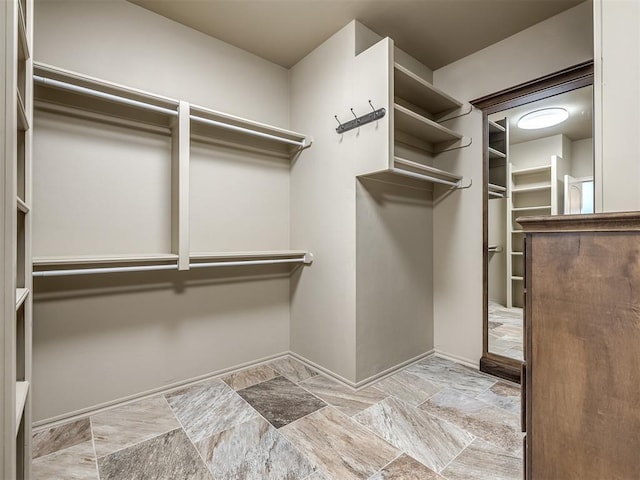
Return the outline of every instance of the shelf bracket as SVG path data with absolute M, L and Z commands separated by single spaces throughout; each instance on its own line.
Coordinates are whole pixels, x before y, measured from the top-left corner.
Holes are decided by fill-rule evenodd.
M 362 116 L 356 118 L 348 122 L 342 123 L 339 122 L 339 127 L 336 128 L 336 133 L 341 134 L 353 129 L 357 128 L 363 125 L 376 121 L 384 117 L 386 113 L 386 108 L 381 108 Z M 337 121 L 337 115 L 336 118 Z

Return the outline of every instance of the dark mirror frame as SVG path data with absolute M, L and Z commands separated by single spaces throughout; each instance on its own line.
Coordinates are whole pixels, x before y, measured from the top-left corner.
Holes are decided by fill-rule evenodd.
M 586 86 L 593 85 L 594 73 L 593 61 L 589 61 L 493 94 L 479 98 L 470 102 L 475 108 L 482 110 L 483 114 L 483 353 L 480 363 L 480 371 L 515 382 L 520 384 L 522 361 L 488 352 L 488 182 L 489 178 L 488 145 L 489 139 L 488 116 L 494 113 L 550 97 Z

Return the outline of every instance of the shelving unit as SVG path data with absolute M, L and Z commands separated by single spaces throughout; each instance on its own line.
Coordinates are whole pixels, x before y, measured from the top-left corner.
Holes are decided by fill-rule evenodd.
M 389 156 L 385 160 L 386 165 L 381 168 L 366 172 L 359 176 L 420 189 L 433 190 L 435 184 L 450 188 L 465 188 L 471 185 L 470 180 L 432 165 L 434 158 L 445 152 L 465 147 L 471 145 L 471 139 L 447 127 L 442 123 L 462 114 L 463 103 L 437 88 L 409 68 L 394 60 L 395 48 L 392 39 L 385 39 L 361 57 L 370 54 L 372 58 L 379 55 L 373 62 L 387 66 L 391 70 L 386 72 L 390 80 L 388 84 L 388 94 L 390 111 L 388 115 L 389 145 Z M 363 58 L 363 65 L 369 60 Z M 380 61 L 383 56 L 388 61 Z
M 508 147 L 508 124 L 507 117 L 496 121 L 488 119 L 488 134 L 489 138 L 488 147 L 488 199 L 504 198 L 509 196 L 507 177 Z
M 553 181 L 557 176 L 557 156 L 552 156 L 545 163 L 519 168 L 510 163 L 507 168 L 510 196 L 507 203 L 507 247 L 509 255 L 507 257 L 507 307 L 523 307 L 524 243 L 524 234 L 516 220 L 519 217 L 531 215 L 557 215 L 558 207 L 557 182 Z
M 5 62 L 0 80 L 2 95 L 0 109 L 4 118 L 3 144 L 5 161 L 0 173 L 0 190 L 3 196 L 1 215 L 4 234 L 0 238 L 0 266 L 4 276 L 2 284 L 5 290 L 0 300 L 2 311 L 2 324 L 0 336 L 3 346 L 3 354 L 0 358 L 0 379 L 4 387 L 0 395 L 1 435 L 0 471 L 3 479 L 30 479 L 31 447 L 31 402 L 30 393 L 31 371 L 32 326 L 31 224 L 31 165 L 32 85 L 30 81 L 32 68 L 31 51 L 33 17 L 31 0 L 7 0 L 0 12 L 0 24 L 3 28 L 0 44 Z
M 217 252 L 202 254 L 190 253 L 190 169 L 192 142 L 205 143 L 241 151 L 257 152 L 262 155 L 293 159 L 312 144 L 312 139 L 306 135 L 187 103 L 42 64 L 35 64 L 36 108 L 41 111 L 138 129 L 166 136 L 170 141 L 171 183 L 170 187 L 171 195 L 170 230 L 166 237 L 171 239 L 171 251 L 148 253 L 120 253 L 89 255 L 56 255 L 55 251 L 34 258 L 35 275 L 46 277 L 70 275 L 163 270 L 186 270 L 207 266 L 264 264 L 273 263 L 310 264 L 308 252 L 247 252 L 235 253 Z

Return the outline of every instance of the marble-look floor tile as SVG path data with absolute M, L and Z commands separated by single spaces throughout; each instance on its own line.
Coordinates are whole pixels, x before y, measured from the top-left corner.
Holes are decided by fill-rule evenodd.
M 317 371 L 308 367 L 301 362 L 291 357 L 286 357 L 273 361 L 267 364 L 283 376 L 295 383 L 302 381 L 319 374 Z
M 403 454 L 371 477 L 369 480 L 446 480 L 430 469 L 408 455 Z
M 423 402 L 428 398 L 442 389 L 442 387 L 436 385 L 424 378 L 411 372 L 404 370 L 380 381 L 374 384 L 375 388 L 402 400 L 411 405 L 416 406 Z
M 229 385 L 232 389 L 237 391 L 274 378 L 279 375 L 275 370 L 265 365 L 260 365 L 255 367 L 250 368 L 222 377 L 222 380 Z
M 333 478 L 326 473 L 320 470 L 316 470 L 315 472 L 310 475 L 306 478 L 303 480 L 334 480 Z
M 116 451 L 149 439 L 180 427 L 179 423 L 164 397 L 153 397 L 122 406 L 93 416 L 91 418 L 96 455 L 100 457 L 110 454 Z
M 447 479 L 452 480 L 521 480 L 523 477 L 523 465 L 522 460 L 496 448 L 480 439 L 476 439 L 473 443 L 462 452 L 451 464 L 447 466 L 443 472 Z
M 326 403 L 286 378 L 281 376 L 236 392 L 276 428 L 282 427 L 321 408 L 325 407 Z
M 200 441 L 196 446 L 215 479 L 274 480 L 300 480 L 305 478 L 314 471 L 314 465 L 288 442 L 276 429 L 263 419 L 259 418 L 245 422 L 230 429 Z
M 58 426 L 35 432 L 32 437 L 32 458 L 36 458 L 88 441 L 92 439 L 90 421 L 88 417 L 77 421 L 71 422 Z
M 347 415 L 352 416 L 389 396 L 374 387 L 368 387 L 357 391 L 348 386 L 322 375 L 318 375 L 299 383 L 299 385 L 319 397 L 330 405 L 338 409 Z
M 279 431 L 317 466 L 336 480 L 362 480 L 366 479 L 399 455 L 399 451 L 348 417 L 332 407 L 327 407 L 303 418 L 284 427 Z
M 258 415 L 240 396 L 221 380 L 213 380 L 201 383 L 167 394 L 166 399 L 192 441 L 196 442 L 241 423 L 258 417 Z
M 500 381 L 491 387 L 486 391 L 478 395 L 476 398 L 493 406 L 501 408 L 517 415 L 521 415 L 521 394 L 520 387 Z
M 195 448 L 181 428 L 172 431 L 98 459 L 98 465 L 101 480 L 166 480 L 185 479 L 192 480 L 214 480 Z
M 497 380 L 482 374 L 470 368 L 442 358 L 433 356 L 409 367 L 405 371 L 415 375 L 421 377 L 438 386 L 451 388 L 460 391 L 476 395 L 486 390 L 494 384 Z
M 434 471 L 438 472 L 466 447 L 475 438 L 470 433 L 417 408 L 412 407 L 400 400 L 391 397 L 352 417 L 357 421 L 396 447 L 419 461 Z
M 89 440 L 38 458 L 34 459 L 32 463 L 32 472 L 31 476 L 32 480 L 51 480 L 55 479 L 74 480 L 99 480 L 92 440 Z
M 466 430 L 501 449 L 511 453 L 520 454 L 522 447 L 522 434 L 520 430 L 520 424 L 519 417 L 504 410 L 493 407 L 481 401 L 459 392 L 448 389 L 440 392 L 432 397 L 418 408 L 433 415 L 444 419 Z

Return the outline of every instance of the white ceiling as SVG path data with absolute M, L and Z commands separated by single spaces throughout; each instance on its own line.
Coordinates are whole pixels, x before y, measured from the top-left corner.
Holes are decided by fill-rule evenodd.
M 592 137 L 593 113 L 593 86 L 587 86 L 575 90 L 503 111 L 492 114 L 488 117 L 494 121 L 507 117 L 509 122 L 509 144 L 515 144 L 560 134 L 566 135 L 570 140 L 574 141 Z M 517 121 L 524 115 L 532 111 L 552 107 L 558 107 L 565 108 L 569 114 L 569 118 L 564 122 L 556 126 L 534 130 L 524 130 L 517 127 Z
M 585 0 L 128 0 L 133 3 L 257 55 L 288 69 L 351 20 L 357 19 L 380 35 L 393 38 L 396 45 L 432 69 L 436 69 L 490 45 L 580 3 Z

